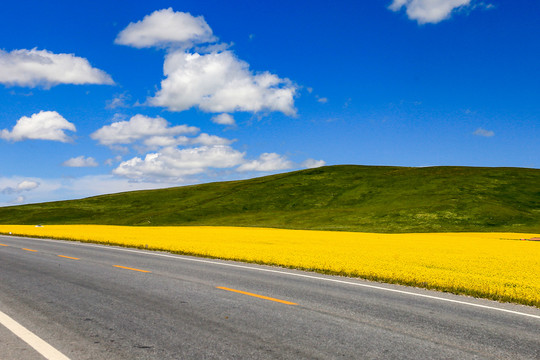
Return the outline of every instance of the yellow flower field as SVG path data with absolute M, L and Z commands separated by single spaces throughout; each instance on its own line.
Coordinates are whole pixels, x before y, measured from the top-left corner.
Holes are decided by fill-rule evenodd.
M 539 234 L 493 233 L 445 233 L 389 234 L 226 227 L 142 227 L 83 225 L 47 225 L 43 227 L 16 225 L 0 225 L 0 232 L 34 236 L 70 239 L 170 251 L 180 253 L 277 265 L 429 288 L 504 301 L 516 302 L 540 307 L 540 242 L 524 241 L 518 239 L 535 237 Z

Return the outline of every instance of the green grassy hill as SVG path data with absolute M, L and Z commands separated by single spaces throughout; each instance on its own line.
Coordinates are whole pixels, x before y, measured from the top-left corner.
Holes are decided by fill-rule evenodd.
M 93 197 L 84 199 L 0 208 L 0 224 L 98 224 L 131 225 L 221 225 L 374 232 L 508 231 L 515 232 L 540 232 L 540 170 L 517 168 L 432 167 L 420 168 L 360 166 L 344 165 L 311 169 L 240 181 L 223 182 L 156 190 L 130 192 Z

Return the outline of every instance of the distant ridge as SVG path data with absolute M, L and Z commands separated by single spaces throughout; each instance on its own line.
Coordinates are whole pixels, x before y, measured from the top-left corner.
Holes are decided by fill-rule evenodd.
M 92 197 L 84 199 L 0 208 L 0 224 L 96 224 L 154 226 L 177 225 L 216 225 L 373 232 L 436 232 L 479 231 L 540 232 L 540 169 L 518 168 L 430 167 L 422 168 L 340 165 L 286 173 L 239 181 L 221 182 L 165 189 L 129 192 Z

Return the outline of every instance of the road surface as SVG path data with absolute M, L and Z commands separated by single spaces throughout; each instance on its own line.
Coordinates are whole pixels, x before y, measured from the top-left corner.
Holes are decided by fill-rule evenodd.
M 264 266 L 167 254 L 156 252 L 63 241 L 0 236 L 0 316 L 0 359 L 203 359 L 540 359 L 540 309 L 495 302 L 406 287 Z M 10 320 L 61 355 L 42 355 L 38 346 L 7 328 Z

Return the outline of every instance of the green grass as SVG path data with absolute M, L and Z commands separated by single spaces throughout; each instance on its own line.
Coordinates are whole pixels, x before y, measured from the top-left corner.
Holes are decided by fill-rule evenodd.
M 165 189 L 122 193 L 75 200 L 0 208 L 0 224 L 95 224 L 155 226 L 172 225 L 219 225 L 394 233 L 399 232 L 497 231 L 520 232 L 540 232 L 540 170 L 519 168 L 432 167 L 419 168 L 340 165 L 299 171 L 240 181 L 214 183 Z

